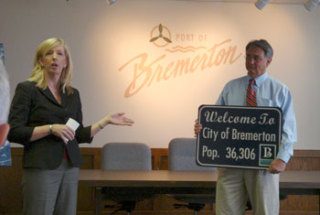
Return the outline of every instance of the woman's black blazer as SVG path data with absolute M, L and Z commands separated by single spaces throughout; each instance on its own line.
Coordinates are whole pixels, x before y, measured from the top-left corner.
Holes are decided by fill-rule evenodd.
M 61 92 L 61 104 L 58 103 L 49 89 L 49 88 L 43 89 L 37 88 L 34 82 L 26 81 L 18 84 L 12 102 L 9 115 L 10 130 L 8 136 L 9 141 L 24 145 L 23 166 L 25 168 L 50 169 L 56 169 L 61 163 L 66 149 L 69 156 L 71 164 L 76 167 L 79 167 L 82 161 L 78 143 L 88 142 L 89 144 L 92 140 L 91 135 L 91 126 L 83 127 L 82 122 L 82 114 L 80 97 L 78 90 L 74 89 L 73 93 L 69 95 Z M 34 127 L 49 124 L 65 124 L 69 118 L 72 118 L 81 124 L 80 125 L 76 132 L 76 136 L 75 139 L 70 141 L 66 144 L 58 137 L 51 134 L 45 137 L 35 141 L 30 141 Z

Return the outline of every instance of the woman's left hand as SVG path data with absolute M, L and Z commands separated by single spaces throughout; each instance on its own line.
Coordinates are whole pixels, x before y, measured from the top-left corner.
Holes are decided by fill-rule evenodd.
M 128 119 L 125 115 L 125 113 L 116 113 L 109 116 L 109 123 L 115 125 L 123 125 L 130 126 L 135 122 L 129 118 Z

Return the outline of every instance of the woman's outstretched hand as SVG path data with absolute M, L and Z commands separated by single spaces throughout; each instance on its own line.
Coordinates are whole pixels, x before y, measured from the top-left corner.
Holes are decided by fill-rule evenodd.
M 108 116 L 110 117 L 109 119 L 109 123 L 115 125 L 121 125 L 130 126 L 135 122 L 131 119 L 126 117 L 125 114 L 126 113 L 116 113 Z

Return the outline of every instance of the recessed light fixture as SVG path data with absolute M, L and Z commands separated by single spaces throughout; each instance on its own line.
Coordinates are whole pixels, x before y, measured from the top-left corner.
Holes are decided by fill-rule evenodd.
M 256 7 L 260 10 L 261 10 L 268 4 L 269 0 L 258 0 L 255 4 Z
M 114 2 L 115 4 L 117 0 L 107 0 L 107 3 L 110 5 L 114 4 Z
M 305 3 L 304 4 L 305 8 L 309 11 L 311 11 L 317 7 L 318 5 L 319 7 L 320 1 L 320 0 L 309 0 Z

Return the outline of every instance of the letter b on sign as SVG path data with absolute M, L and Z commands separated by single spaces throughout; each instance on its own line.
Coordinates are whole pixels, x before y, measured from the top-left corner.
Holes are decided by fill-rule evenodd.
M 260 144 L 260 154 L 259 165 L 262 166 L 266 166 L 270 165 L 270 164 L 276 157 L 276 146 L 274 145 L 264 144 Z
M 270 147 L 264 147 L 263 150 L 263 158 L 266 158 L 267 159 L 272 157 L 272 148 Z

